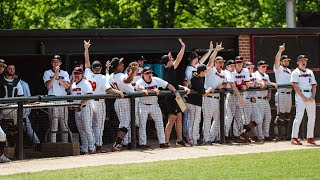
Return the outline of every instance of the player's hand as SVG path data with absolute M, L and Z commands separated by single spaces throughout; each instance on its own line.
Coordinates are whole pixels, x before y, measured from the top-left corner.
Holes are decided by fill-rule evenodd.
M 148 96 L 148 90 L 145 89 L 141 91 L 144 92 L 146 96 L 147 94 Z
M 312 97 L 310 97 L 309 100 L 311 102 L 315 101 L 316 100 Z
M 213 43 L 214 42 L 210 41 L 209 50 L 212 51 L 213 51 Z
M 240 102 L 243 107 L 247 106 L 246 105 L 246 100 L 245 102 L 244 98 L 240 98 Z
M 155 89 L 156 95 L 159 95 L 160 94 L 160 90 L 159 89 Z
M 285 43 L 282 44 L 284 45 L 279 46 L 279 51 L 283 52 L 285 49 Z
M 306 103 L 310 100 L 304 96 L 303 95 L 302 100 Z
M 278 85 L 274 83 L 273 84 L 274 88 L 277 89 L 278 87 Z
M 222 41 L 220 44 L 216 43 L 216 45 L 215 50 L 218 51 L 225 49 L 222 47 Z
M 119 93 L 119 95 L 122 97 L 120 98 L 124 98 L 124 94 L 121 90 Z
M 178 38 L 179 41 L 182 47 L 185 47 L 185 43 L 183 42 L 181 38 Z
M 266 88 L 265 87 L 265 84 L 263 83 L 258 83 L 258 86 L 262 89 Z
M 110 59 L 109 61 L 108 59 L 105 65 L 107 71 L 108 69 L 108 72 L 111 65 Z
M 131 69 L 133 73 L 137 72 L 138 67 L 139 69 L 139 64 L 135 62 L 134 63 L 133 62 L 129 68 L 130 69 Z
M 184 90 L 188 96 L 189 93 L 190 95 L 190 91 L 191 92 L 189 88 L 185 87 Z
M 91 47 L 90 41 L 91 40 L 87 41 L 84 40 L 84 47 L 85 49 L 89 49 L 90 45 Z
M 60 66 L 58 66 L 55 68 L 55 72 L 54 77 L 57 78 L 59 76 Z
M 247 90 L 247 86 L 246 85 L 242 85 L 241 88 L 243 90 Z

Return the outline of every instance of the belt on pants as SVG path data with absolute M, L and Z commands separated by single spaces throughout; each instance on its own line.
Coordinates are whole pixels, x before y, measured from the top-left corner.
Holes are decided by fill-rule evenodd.
M 291 92 L 279 92 L 282 94 L 291 94 Z
M 311 92 L 311 90 L 301 90 L 301 92 Z
M 99 100 L 103 101 L 105 99 L 94 99 L 94 101 L 101 101 Z
M 257 97 L 257 99 L 267 99 L 267 97 Z
M 212 96 L 206 96 L 210 98 L 220 99 L 220 97 Z
M 151 105 L 155 105 L 153 104 L 149 104 L 141 103 L 141 104 L 150 106 Z

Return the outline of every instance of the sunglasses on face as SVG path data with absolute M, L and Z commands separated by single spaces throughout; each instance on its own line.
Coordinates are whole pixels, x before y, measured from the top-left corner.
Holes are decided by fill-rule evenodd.
M 74 73 L 76 77 L 77 76 L 82 75 L 82 73 L 81 73 L 76 72 Z
M 264 65 L 259 66 L 262 68 L 266 68 L 268 66 Z

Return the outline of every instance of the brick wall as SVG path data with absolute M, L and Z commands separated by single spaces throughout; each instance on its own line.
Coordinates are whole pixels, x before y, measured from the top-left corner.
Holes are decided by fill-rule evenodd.
M 243 57 L 245 61 L 246 60 L 250 60 L 251 62 L 251 49 L 250 44 L 251 46 L 250 41 L 250 35 L 240 35 L 238 36 L 239 48 L 239 55 Z

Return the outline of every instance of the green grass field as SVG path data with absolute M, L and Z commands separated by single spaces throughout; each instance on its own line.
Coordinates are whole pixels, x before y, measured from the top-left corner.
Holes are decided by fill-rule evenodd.
M 0 177 L 2 179 L 171 179 L 256 179 L 320 179 L 320 149 L 315 149 L 290 151 L 285 151 L 269 153 L 263 153 L 239 155 L 222 156 L 170 161 L 165 161 L 146 163 L 133 164 L 115 165 L 110 165 L 61 170 L 48 171 L 44 171 L 36 173 L 26 173 Z

